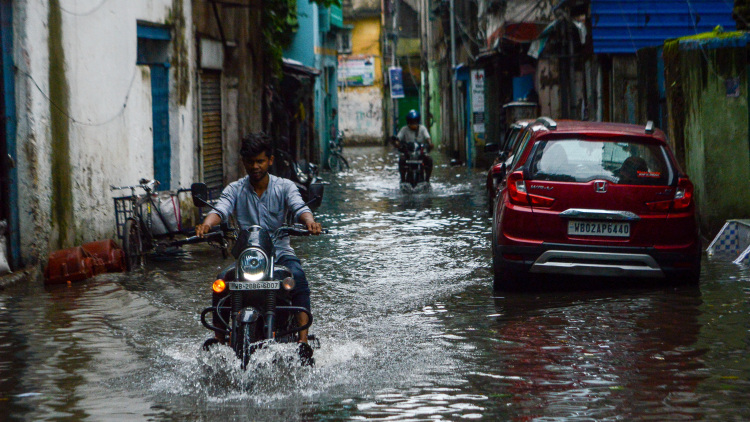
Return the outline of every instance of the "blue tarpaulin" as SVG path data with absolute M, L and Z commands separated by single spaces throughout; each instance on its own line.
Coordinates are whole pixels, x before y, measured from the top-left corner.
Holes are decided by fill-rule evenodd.
M 634 54 L 639 48 L 662 45 L 665 40 L 703 33 L 712 31 L 718 24 L 728 31 L 734 30 L 735 23 L 732 17 L 733 1 L 723 0 L 661 0 L 657 1 L 647 0 L 634 1 L 626 0 L 591 0 L 592 35 L 595 53 L 615 53 Z

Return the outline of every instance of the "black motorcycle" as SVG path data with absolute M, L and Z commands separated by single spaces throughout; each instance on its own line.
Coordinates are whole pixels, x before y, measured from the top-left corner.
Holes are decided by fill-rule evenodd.
M 275 163 L 277 167 L 276 175 L 293 181 L 297 187 L 303 199 L 313 211 L 321 205 L 324 190 L 324 185 L 329 184 L 318 177 L 318 167 L 315 163 L 310 163 L 304 160 L 295 161 L 290 154 L 282 150 L 276 150 L 275 154 L 279 161 Z
M 297 343 L 300 332 L 309 328 L 314 320 L 312 314 L 303 307 L 292 306 L 291 295 L 295 282 L 289 269 L 274 263 L 274 241 L 289 235 L 309 235 L 308 231 L 300 225 L 291 226 L 285 225 L 271 233 L 259 226 L 252 226 L 243 230 L 234 230 L 222 225 L 222 230 L 236 238 L 232 252 L 237 261 L 220 272 L 212 286 L 212 305 L 201 312 L 201 323 L 216 334 L 204 343 L 203 347 L 206 351 L 215 343 L 227 344 L 233 349 L 240 360 L 242 369 L 247 367 L 250 355 L 270 342 L 283 343 Z M 210 206 L 205 200 L 205 184 L 195 183 L 191 190 L 195 206 Z M 300 356 L 303 364 L 312 364 L 312 347 L 300 346 Z M 301 327 L 297 321 L 296 313 L 306 313 L 309 321 Z M 314 335 L 308 335 L 308 343 L 316 348 L 320 346 Z M 212 317 L 211 323 L 207 319 L 209 313 Z
M 400 143 L 398 149 L 404 155 L 406 167 L 405 172 L 405 183 L 402 183 L 402 188 L 415 189 L 426 181 L 426 171 L 424 163 L 424 159 L 427 152 L 427 146 L 423 143 L 412 141 L 413 142 Z M 392 137 L 393 142 L 398 141 L 398 137 Z

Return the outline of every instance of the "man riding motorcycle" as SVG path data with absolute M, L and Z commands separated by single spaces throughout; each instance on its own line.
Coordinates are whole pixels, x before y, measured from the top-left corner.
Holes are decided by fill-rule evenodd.
M 302 223 L 311 234 L 318 235 L 323 231 L 321 225 L 315 221 L 312 212 L 305 204 L 295 184 L 289 180 L 270 175 L 268 171 L 274 160 L 270 139 L 264 133 L 254 133 L 243 138 L 240 153 L 243 165 L 248 175 L 228 185 L 223 191 L 215 207 L 218 212 L 213 210 L 209 212 L 202 223 L 196 226 L 196 236 L 203 236 L 214 226 L 233 214 L 242 230 L 256 224 L 271 233 L 284 224 L 287 211 L 295 211 L 294 220 Z M 289 236 L 275 241 L 276 263 L 287 267 L 291 272 L 295 281 L 295 286 L 291 292 L 293 305 L 303 307 L 310 310 L 310 291 L 306 277 L 300 262 L 290 245 Z M 300 356 L 312 356 L 312 350 L 307 343 L 307 330 L 299 332 Z M 308 316 L 303 313 L 297 313 L 297 321 L 301 327 L 308 323 Z
M 401 129 L 394 140 L 394 145 L 398 150 L 403 152 L 408 142 L 417 142 L 425 144 L 428 153 L 432 148 L 431 138 L 429 132 L 425 126 L 420 124 L 420 113 L 413 109 L 408 112 L 406 117 L 407 125 Z M 425 171 L 425 181 L 429 183 L 433 165 L 433 159 L 425 152 L 423 160 Z M 399 168 L 401 183 L 406 182 L 406 157 L 403 153 L 399 160 Z

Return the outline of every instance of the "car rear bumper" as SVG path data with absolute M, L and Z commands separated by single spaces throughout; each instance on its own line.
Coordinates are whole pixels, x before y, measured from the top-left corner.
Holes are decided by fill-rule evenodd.
M 606 277 L 625 277 L 661 279 L 689 274 L 700 267 L 700 243 L 694 246 L 676 251 L 664 251 L 653 248 L 631 248 L 552 244 L 545 244 L 530 246 L 496 246 L 496 261 L 502 269 L 519 275 L 526 273 L 541 274 Z
M 591 252 L 560 250 L 546 250 L 534 261 L 529 270 L 530 273 L 551 274 L 625 277 L 665 278 L 664 272 L 654 258 L 647 254 L 603 252 Z

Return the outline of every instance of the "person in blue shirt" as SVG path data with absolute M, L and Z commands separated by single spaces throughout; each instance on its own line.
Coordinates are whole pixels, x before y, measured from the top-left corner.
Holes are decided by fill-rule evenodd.
M 274 176 L 268 172 L 274 160 L 273 150 L 268 136 L 261 133 L 254 133 L 242 138 L 240 154 L 247 176 L 228 185 L 223 191 L 215 207 L 217 211 L 211 210 L 202 223 L 196 226 L 196 235 L 201 236 L 209 232 L 210 228 L 220 223 L 222 219 L 234 215 L 241 230 L 253 225 L 259 225 L 269 232 L 273 232 L 284 224 L 287 211 L 291 210 L 295 211 L 294 219 L 304 225 L 311 235 L 319 235 L 322 231 L 322 226 L 316 222 L 311 211 L 305 204 L 296 186 L 292 181 Z M 290 245 L 289 236 L 275 241 L 276 263 L 289 268 L 295 281 L 295 286 L 291 293 L 293 305 L 303 307 L 310 310 L 310 291 L 306 277 L 300 262 Z M 297 319 L 302 326 L 308 322 L 308 315 L 299 312 Z M 307 346 L 307 329 L 299 333 L 299 341 Z

